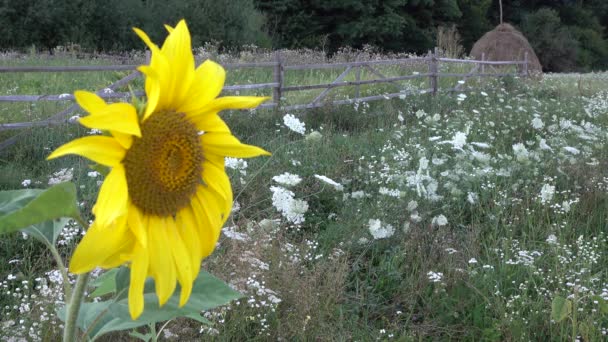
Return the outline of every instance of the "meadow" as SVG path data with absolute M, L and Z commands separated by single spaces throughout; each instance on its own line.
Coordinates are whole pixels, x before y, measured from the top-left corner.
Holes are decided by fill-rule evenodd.
M 602 341 L 608 333 L 608 172 L 608 73 L 587 74 L 549 74 L 533 79 L 508 78 L 467 81 L 463 92 L 428 94 L 294 112 L 271 110 L 227 112 L 221 114 L 239 140 L 271 150 L 272 157 L 249 160 L 227 159 L 226 165 L 232 181 L 235 204 L 215 253 L 203 262 L 203 269 L 230 283 L 244 295 L 242 299 L 220 309 L 204 313 L 210 325 L 183 318 L 153 327 L 159 340 L 318 340 L 325 341 L 414 340 L 445 341 Z M 55 315 L 55 308 L 63 303 L 61 278 L 56 264 L 42 245 L 23 233 L 1 238 L 0 244 L 0 341 L 57 340 L 61 323 Z M 0 190 L 44 187 L 69 179 L 77 184 L 82 212 L 89 212 L 103 178 L 89 168 L 89 161 L 74 157 L 45 161 L 50 151 L 74 137 L 97 133 L 70 123 L 27 131 L 17 144 L 0 152 Z M 61 94 L 80 89 L 99 90 L 127 73 L 110 73 L 0 75 L 0 94 Z M 35 104 L 0 104 L 0 123 L 35 120 L 49 116 L 69 106 L 69 102 Z M 313 71 L 291 75 L 288 84 L 329 83 L 339 75 L 338 71 Z M 83 231 L 72 221 L 63 230 L 58 243 L 66 261 Z M 227 84 L 270 83 L 268 73 L 229 70 Z M 49 63 L 34 56 L 19 58 L 8 55 L 0 57 L 1 65 Z M 110 64 L 112 60 L 85 60 L 63 56 L 55 64 Z M 105 338 L 117 341 L 143 339 L 145 328 Z M 394 91 L 394 85 L 361 87 L 362 95 Z M 312 63 L 323 59 L 312 52 L 293 52 L 293 58 Z M 272 60 L 271 54 L 252 53 L 239 56 L 241 61 Z M 232 63 L 231 58 L 201 49 L 198 56 Z M 428 80 L 401 82 L 402 89 L 426 88 Z M 409 70 L 385 69 L 386 75 L 425 71 L 414 65 Z M 295 94 L 286 103 L 300 103 L 315 93 Z M 343 89 L 334 96 L 353 97 L 352 89 Z M 355 58 L 351 51 L 334 58 Z M 1 139 L 16 132 L 2 132 Z

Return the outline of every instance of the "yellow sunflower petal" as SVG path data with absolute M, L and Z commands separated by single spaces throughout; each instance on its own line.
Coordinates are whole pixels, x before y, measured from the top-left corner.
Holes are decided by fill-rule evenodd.
M 111 132 L 112 135 L 121 146 L 126 150 L 128 150 L 132 145 L 133 141 L 133 137 L 132 135 L 118 132 Z
M 171 249 L 169 247 L 166 220 L 174 218 L 167 218 L 163 217 L 149 216 L 148 231 L 148 244 L 150 273 L 154 276 L 156 291 L 159 301 L 160 306 L 164 305 L 174 292 L 176 285 L 176 273 L 174 260 Z
M 204 152 L 222 156 L 227 156 L 239 158 L 245 158 L 254 157 L 262 155 L 271 155 L 270 153 L 258 147 L 241 143 L 237 138 L 230 134 L 226 133 L 218 133 L 210 132 L 202 135 L 200 138 Z
M 132 233 L 127 230 L 124 230 L 124 238 L 120 244 L 115 246 L 115 250 L 113 254 L 98 264 L 98 266 L 102 268 L 109 269 L 117 267 L 129 261 L 131 257 L 131 253 L 135 242 L 135 239 Z M 123 216 L 117 219 L 116 226 L 120 226 L 122 227 L 126 225 L 126 216 Z
M 202 204 L 204 211 L 210 219 L 213 224 L 219 228 L 217 234 L 219 239 L 219 232 L 230 215 L 232 207 L 232 203 L 225 200 L 220 193 L 216 192 L 213 188 L 209 187 L 201 186 L 197 192 L 197 195 Z
M 200 238 L 197 231 L 198 222 L 191 207 L 186 207 L 179 212 L 176 216 L 176 221 L 177 229 L 183 242 L 185 244 L 190 256 L 191 266 L 191 278 L 195 280 L 199 272 L 202 256 L 201 251 Z
M 160 93 L 161 89 L 159 78 L 160 77 L 155 70 L 148 66 L 141 66 L 137 69 L 141 72 L 146 76 L 146 85 L 145 83 L 147 99 L 146 108 L 143 118 L 144 120 L 156 111 L 160 97 Z
M 131 203 L 129 203 L 128 208 L 128 225 L 131 231 L 135 236 L 138 242 L 145 248 L 147 248 L 147 243 L 148 239 L 147 234 L 147 228 L 144 224 L 144 220 L 143 213 L 141 213 L 140 209 L 135 206 Z
M 196 116 L 192 119 L 190 121 L 196 126 L 199 131 L 210 132 L 226 133 L 230 133 L 230 129 L 217 113 L 209 113 L 206 115 L 202 115 Z
M 96 94 L 91 92 L 85 91 L 75 91 L 74 95 L 77 102 L 83 109 L 89 113 L 94 113 L 103 110 L 107 105 L 105 101 L 100 97 Z
M 48 160 L 70 154 L 80 155 L 100 164 L 111 167 L 120 164 L 126 153 L 126 151 L 114 138 L 102 136 L 90 136 L 73 140 L 61 146 L 48 156 L 47 159 Z
M 128 206 L 128 190 L 124 166 L 119 164 L 114 166 L 104 181 L 100 189 L 96 203 L 92 211 L 95 215 L 95 222 L 101 226 L 109 225 L 116 219 L 126 213 Z
M 193 282 L 190 252 L 187 248 L 184 242 L 180 236 L 175 221 L 170 218 L 165 220 L 168 225 L 167 227 L 168 243 L 170 249 L 173 255 L 177 272 L 177 278 L 181 286 L 180 301 L 180 307 L 186 304 L 191 294 Z
M 156 45 L 150 39 L 144 32 L 136 28 L 133 29 L 137 34 L 151 50 L 150 66 L 141 66 L 137 69 L 146 75 L 145 88 L 146 94 L 148 98 L 148 104 L 144 116 L 145 119 L 154 112 L 158 110 L 162 110 L 166 109 L 173 92 L 174 80 L 178 75 L 172 74 L 172 70 L 169 62 L 167 58 Z
M 225 172 L 222 164 L 221 169 L 216 162 L 214 163 L 207 160 L 203 163 L 203 169 L 202 176 L 204 184 L 212 189 L 221 196 L 225 207 L 225 212 L 230 212 L 231 208 L 232 208 L 233 198 L 231 186 L 229 178 Z
M 228 217 L 230 213 L 225 211 L 225 206 L 221 204 L 222 200 L 219 194 L 200 186 L 191 204 L 200 223 L 198 232 L 201 239 L 202 258 L 209 256 L 213 251 L 219 238 L 222 226 Z
M 130 278 L 130 282 L 128 299 L 130 316 L 133 320 L 137 319 L 143 311 L 144 307 L 144 296 L 143 294 L 145 281 L 148 273 L 149 257 L 147 250 L 137 243 L 132 254 L 132 258 Z
M 195 70 L 194 78 L 188 93 L 188 101 L 185 101 L 182 106 L 175 109 L 179 112 L 187 113 L 208 112 L 207 105 L 220 94 L 224 85 L 226 74 L 224 68 L 220 65 L 210 60 L 206 60 Z
M 70 261 L 69 271 L 76 274 L 86 273 L 104 263 L 107 259 L 112 257 L 117 253 L 124 253 L 124 245 L 128 244 L 129 237 L 127 233 L 127 228 L 123 220 L 114 225 L 108 226 L 101 226 L 94 222 L 90 227 L 76 248 Z
M 139 37 L 148 47 L 152 52 L 155 52 L 160 50 L 156 44 L 154 44 L 147 34 L 145 32 L 138 28 L 133 28 L 134 31 Z
M 269 97 L 240 96 L 227 96 L 223 97 L 217 98 L 207 104 L 201 112 L 215 112 L 223 110 L 232 109 L 249 109 L 254 108 L 258 106 L 263 102 L 271 98 Z
M 79 122 L 84 126 L 89 128 L 93 128 L 128 134 L 141 137 L 141 133 L 139 125 L 139 121 L 135 107 L 133 105 L 126 103 L 113 103 L 115 104 L 108 105 L 102 110 L 95 112 L 95 114 L 80 118 Z
M 170 33 L 173 32 L 174 28 L 170 26 L 165 24 L 164 26 L 166 30 Z
M 213 217 L 209 217 L 207 212 L 198 196 L 195 196 L 190 203 L 197 223 L 196 225 L 197 233 L 200 243 L 200 253 L 202 259 L 210 255 L 214 250 L 221 231 L 221 219 L 219 215 L 213 215 Z
M 187 101 L 188 91 L 194 78 L 194 57 L 192 53 L 190 33 L 184 20 L 181 20 L 167 37 L 161 49 L 161 53 L 165 56 L 169 62 L 170 73 L 169 71 L 170 78 L 169 85 L 162 95 L 166 100 L 167 109 L 175 111 L 182 106 L 182 102 L 192 101 L 192 97 L 188 97 Z

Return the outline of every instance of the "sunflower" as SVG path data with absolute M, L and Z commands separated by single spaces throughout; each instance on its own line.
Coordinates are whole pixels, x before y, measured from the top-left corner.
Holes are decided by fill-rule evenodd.
M 191 38 L 186 23 L 182 19 L 175 28 L 167 26 L 169 34 L 161 48 L 154 44 L 142 30 L 133 29 L 152 51 L 150 64 L 137 68 L 146 76 L 145 85 L 147 104 L 140 114 L 132 104 L 124 103 L 108 104 L 96 94 L 83 91 L 74 92 L 77 103 L 90 114 L 80 119 L 81 125 L 107 132 L 106 136 L 92 136 L 76 139 L 56 149 L 47 159 L 51 159 L 70 154 L 76 154 L 111 168 L 100 189 L 93 211 L 95 219 L 74 252 L 69 267 L 70 271 L 77 274 L 88 272 L 97 267 L 112 268 L 125 263 L 130 263 L 129 311 L 133 319 L 139 317 L 144 308 L 143 290 L 146 277 L 154 278 L 156 293 L 161 307 L 170 298 L 179 282 L 181 288 L 180 307 L 188 301 L 194 281 L 199 273 L 201 261 L 213 251 L 222 227 L 229 215 L 233 202 L 231 186 L 224 169 L 226 156 L 244 158 L 270 154 L 263 149 L 242 143 L 232 135 L 228 127 L 218 115 L 220 110 L 254 108 L 268 98 L 262 97 L 230 96 L 218 98 L 225 80 L 225 71 L 221 66 L 211 61 L 204 62 L 196 69 L 191 47 Z

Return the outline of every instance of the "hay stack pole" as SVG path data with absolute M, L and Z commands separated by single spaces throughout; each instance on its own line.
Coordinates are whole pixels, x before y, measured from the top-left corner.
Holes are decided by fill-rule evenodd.
M 503 15 L 502 0 L 499 0 L 499 4 L 500 20 L 500 24 L 503 24 Z

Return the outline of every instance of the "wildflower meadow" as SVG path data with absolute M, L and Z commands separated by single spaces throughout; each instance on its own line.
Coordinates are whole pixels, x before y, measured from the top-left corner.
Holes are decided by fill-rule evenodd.
M 272 109 L 223 111 L 220 115 L 239 140 L 271 152 L 272 156 L 252 159 L 226 158 L 225 163 L 234 197 L 232 208 L 213 253 L 202 262 L 202 270 L 228 283 L 241 297 L 221 307 L 202 311 L 198 318 L 181 318 L 105 335 L 98 340 L 235 341 L 315 340 L 326 341 L 448 341 L 603 341 L 608 332 L 608 73 L 585 74 L 549 74 L 536 78 L 497 78 L 462 86 L 462 91 L 404 96 L 380 101 L 289 112 Z M 27 231 L 2 236 L 0 244 L 0 341 L 52 341 L 60 339 L 63 323 L 56 310 L 66 303 L 63 293 L 67 262 L 85 233 L 75 221 L 64 219 L 57 240 L 58 252 L 66 265 L 58 265 L 50 252 Z M 99 131 L 68 123 L 50 128 L 29 130 L 15 145 L 0 152 L 0 190 L 44 188 L 66 181 L 75 182 L 81 211 L 90 213 L 104 179 L 103 173 L 91 169 L 89 160 L 73 156 L 47 161 L 46 157 L 56 148 L 75 138 L 99 135 Z M 74 74 L 51 76 L 33 73 L 21 78 L 0 74 L 1 94 L 60 92 L 99 88 L 124 74 L 106 72 L 91 76 Z M 0 105 L 0 123 L 29 120 L 36 116 L 48 116 L 63 104 Z M 92 303 L 104 300 L 110 292 L 97 291 L 106 278 L 117 276 L 99 268 L 93 270 L 86 300 Z M 336 78 L 319 72 L 299 75 L 293 82 Z M 255 71 L 235 76 L 228 71 L 227 78 L 261 83 Z M 23 63 L 7 53 L 0 62 L 9 65 Z M 403 88 L 421 87 L 421 80 L 403 82 Z M 105 63 L 102 61 L 81 61 L 65 57 L 64 63 Z M 220 55 L 204 55 L 223 63 Z M 67 274 L 68 281 L 75 282 L 75 275 Z

